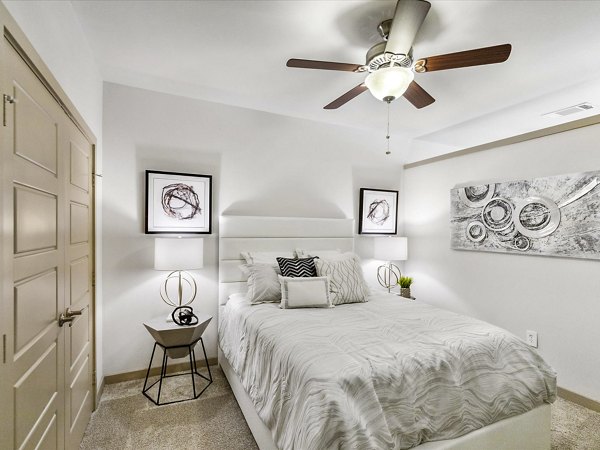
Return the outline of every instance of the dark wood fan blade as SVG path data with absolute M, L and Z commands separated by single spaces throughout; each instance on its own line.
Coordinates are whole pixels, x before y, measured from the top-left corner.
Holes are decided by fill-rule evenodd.
M 429 94 L 418 84 L 413 80 L 403 95 L 405 98 L 417 108 L 419 109 L 429 105 L 435 102 L 435 99 Z
M 368 89 L 364 83 L 361 84 L 355 87 L 333 101 L 324 107 L 324 109 L 336 109 L 343 105 L 357 96 Z
M 414 70 L 419 73 L 482 65 L 500 63 L 507 60 L 511 52 L 512 47 L 509 43 L 501 45 L 476 49 L 419 59 L 415 64 Z
M 315 69 L 328 70 L 341 71 L 358 72 L 361 65 L 344 63 L 333 62 L 312 60 L 298 59 L 289 59 L 286 65 L 287 67 L 300 68 Z

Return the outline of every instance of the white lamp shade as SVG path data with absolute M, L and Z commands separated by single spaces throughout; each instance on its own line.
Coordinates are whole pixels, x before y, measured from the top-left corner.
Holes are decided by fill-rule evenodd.
M 155 241 L 155 249 L 154 266 L 155 270 L 168 270 L 172 271 L 181 270 L 191 270 L 203 268 L 203 239 L 193 238 L 157 238 Z
M 414 78 L 414 74 L 411 69 L 399 66 L 393 66 L 379 69 L 369 74 L 365 80 L 365 84 L 373 96 L 379 100 L 383 100 L 389 96 L 392 100 L 403 95 Z
M 407 237 L 386 237 L 384 238 L 376 238 L 374 245 L 374 258 L 379 260 L 388 261 L 402 261 L 407 259 Z

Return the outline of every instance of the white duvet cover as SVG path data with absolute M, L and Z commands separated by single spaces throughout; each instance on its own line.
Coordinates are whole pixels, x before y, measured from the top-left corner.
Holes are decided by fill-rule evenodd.
M 478 320 L 383 293 L 366 303 L 341 305 L 331 309 L 280 309 L 278 304 L 251 305 L 242 297 L 234 297 L 222 308 L 219 326 L 219 345 L 241 380 L 259 415 L 271 432 L 279 449 L 406 449 L 428 441 L 454 438 L 502 419 L 526 412 L 545 402 L 554 402 L 556 394 L 556 375 L 535 350 L 507 331 Z

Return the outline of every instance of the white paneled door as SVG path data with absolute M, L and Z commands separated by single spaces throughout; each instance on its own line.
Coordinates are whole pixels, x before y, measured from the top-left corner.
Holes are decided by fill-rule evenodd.
M 92 349 L 93 317 L 92 299 L 93 293 L 92 164 L 93 146 L 77 127 L 29 65 L 5 38 L 3 51 L 2 196 L 2 318 L 3 358 L 0 394 L 2 421 L 0 443 L 1 449 L 73 449 L 78 447 L 93 408 L 93 353 Z

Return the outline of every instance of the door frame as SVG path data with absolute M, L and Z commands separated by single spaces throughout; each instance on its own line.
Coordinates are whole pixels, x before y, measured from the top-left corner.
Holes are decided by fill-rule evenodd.
M 27 37 L 5 6 L 0 1 L 0 25 L 3 31 L 2 37 L 6 44 L 12 46 L 74 124 L 82 133 L 91 146 L 92 166 L 92 189 L 91 196 L 92 218 L 91 254 L 92 274 L 92 284 L 90 304 L 93 317 L 91 331 L 91 338 L 93 406 L 95 410 L 99 401 L 96 359 L 96 331 L 97 327 L 96 318 L 96 208 L 96 185 L 95 181 L 97 164 L 96 157 L 97 138 L 94 134 L 50 70 L 40 57 Z M 3 50 L 0 50 L 0 86 L 6 86 L 5 72 L 2 66 L 6 60 L 3 54 Z M 6 147 L 5 133 L 2 133 L 2 146 Z M 0 287 L 5 290 L 4 284 L 6 280 L 1 280 Z M 4 354 L 0 341 L 0 350 L 3 354 L 0 358 L 0 365 Z M 0 49 L 5 49 L 4 45 L 0 45 Z

